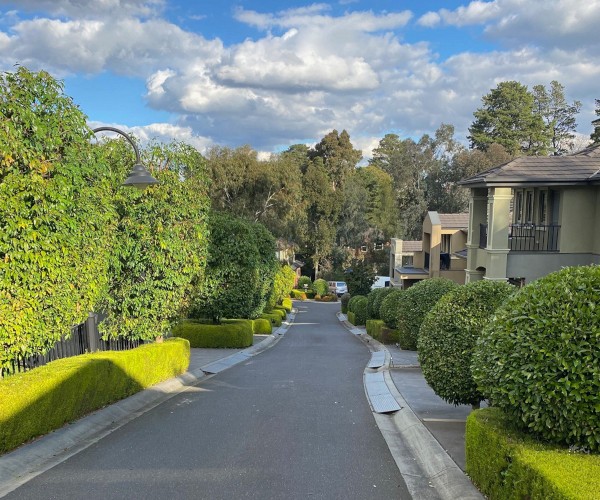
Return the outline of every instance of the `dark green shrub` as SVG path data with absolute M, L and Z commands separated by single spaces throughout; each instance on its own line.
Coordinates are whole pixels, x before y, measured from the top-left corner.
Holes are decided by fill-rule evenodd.
M 387 344 L 394 344 L 398 343 L 399 339 L 398 330 L 395 330 L 388 327 L 381 328 L 381 335 L 380 342 Z
M 289 298 L 284 298 L 282 301 L 282 307 L 289 313 L 291 313 L 293 308 L 293 304 L 291 299 Z
M 367 298 L 363 296 L 357 296 L 352 304 L 352 311 L 355 315 L 355 320 L 354 325 L 365 325 L 367 318 Z
M 398 304 L 405 291 L 401 289 L 393 289 L 382 300 L 380 308 L 380 317 L 390 328 L 395 329 L 397 328 L 397 314 Z
M 258 318 L 253 320 L 253 334 L 272 334 L 272 327 L 271 322 L 267 319 L 262 318 Z
M 368 335 L 377 340 L 381 340 L 381 330 L 385 327 L 385 323 L 381 320 L 375 319 L 367 319 L 366 324 L 366 331 Z
M 264 313 L 259 317 L 261 318 L 269 320 L 271 322 L 272 326 L 277 327 L 281 326 L 283 321 L 280 314 L 276 313 Z
M 220 324 L 211 324 L 201 323 L 191 320 L 186 320 L 176 325 L 173 329 L 173 335 L 179 337 L 187 339 L 190 343 L 190 347 L 195 348 L 239 348 L 251 346 L 253 342 L 253 325 L 252 320 L 225 320 Z
M 374 268 L 371 264 L 366 263 L 362 260 L 354 259 L 351 263 L 351 271 L 346 274 L 345 280 L 347 284 L 349 293 L 354 296 L 358 295 L 362 295 L 366 296 L 371 290 L 371 287 L 376 280 Z
M 476 341 L 496 310 L 517 288 L 505 282 L 496 282 L 485 280 L 480 280 L 455 288 L 441 298 L 432 308 L 426 316 L 421 326 L 418 339 L 419 362 L 425 379 L 438 396 L 454 405 L 467 404 L 477 406 L 485 397 L 478 391 L 471 372 L 472 355 Z
M 311 290 L 311 292 L 313 288 L 313 284 L 311 279 L 307 276 L 301 276 L 298 280 L 297 287 L 298 290 L 304 291 L 304 285 L 307 285 L 307 290 Z
M 384 297 L 388 295 L 394 288 L 387 287 L 385 288 L 378 288 L 373 290 L 369 293 L 367 297 L 368 301 L 368 308 L 367 313 L 369 318 L 376 319 L 381 319 L 379 314 L 379 310 Z
M 421 281 L 406 290 L 398 304 L 397 315 L 397 328 L 399 331 L 399 343 L 403 349 L 416 350 L 417 346 L 418 336 L 421 324 L 427 314 L 440 298 L 458 286 L 455 282 L 445 278 L 432 278 Z
M 340 300 L 341 302 L 341 312 L 345 315 L 348 311 L 348 304 L 352 296 L 348 293 L 344 293 L 346 294 L 343 294 Z
M 348 303 L 348 311 L 353 312 L 355 312 L 354 307 L 357 302 L 357 301 L 361 300 L 366 297 L 362 295 L 356 295 L 351 297 Z
M 313 289 L 315 293 L 322 296 L 327 295 L 329 291 L 328 282 L 323 279 L 318 279 L 314 281 L 313 285 Z
M 600 341 L 600 266 L 570 267 L 548 275 L 526 286 L 513 296 L 497 311 L 495 319 L 484 331 L 477 344 L 473 359 L 473 375 L 482 393 L 489 398 L 493 405 L 499 407 L 520 426 L 548 441 L 586 448 L 595 452 L 600 451 Z
M 188 369 L 190 354 L 189 342 L 182 339 L 169 339 L 161 343 L 147 344 L 132 350 L 99 352 L 57 360 L 38 368 L 0 380 L 0 453 L 8 451 L 37 436 L 45 434 L 89 413 L 133 394 L 145 388 L 183 373 Z
M 466 471 L 473 482 L 488 498 L 505 500 L 520 499 L 549 499 L 576 500 L 597 498 L 597 494 L 600 489 L 600 455 L 594 454 L 574 453 L 570 450 L 542 444 L 533 440 L 530 435 L 518 431 L 506 416 L 497 408 L 487 408 L 472 412 L 467 419 L 466 432 Z

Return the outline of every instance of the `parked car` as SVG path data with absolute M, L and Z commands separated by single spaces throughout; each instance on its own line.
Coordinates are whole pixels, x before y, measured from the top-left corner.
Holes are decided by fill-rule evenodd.
M 376 276 L 376 280 L 373 284 L 371 288 L 372 289 L 382 288 L 391 286 L 390 285 L 390 277 L 386 276 Z
M 338 297 L 348 292 L 348 290 L 346 282 L 340 281 L 330 281 L 328 282 L 329 288 L 329 292 L 331 293 L 335 293 Z

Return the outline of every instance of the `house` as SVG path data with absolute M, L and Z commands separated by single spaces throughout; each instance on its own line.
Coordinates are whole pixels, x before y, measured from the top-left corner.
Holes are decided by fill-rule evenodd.
M 467 248 L 466 282 L 482 279 L 509 281 L 521 285 L 566 266 L 600 264 L 600 145 L 595 145 L 573 155 L 541 157 L 521 157 L 466 179 L 458 183 L 470 190 L 470 213 Z
M 429 211 L 423 222 L 423 236 L 421 241 L 404 241 L 400 239 L 392 239 L 390 253 L 390 270 L 391 286 L 407 288 L 418 281 L 434 277 L 445 277 L 463 285 L 465 280 L 466 252 L 465 253 L 469 214 L 465 213 L 457 214 L 440 214 L 434 211 Z

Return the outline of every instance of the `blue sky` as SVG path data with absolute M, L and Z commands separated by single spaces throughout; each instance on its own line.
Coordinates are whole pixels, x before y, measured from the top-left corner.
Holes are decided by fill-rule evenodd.
M 501 81 L 516 80 L 529 86 L 557 80 L 565 86 L 568 100 L 580 100 L 583 105 L 578 121 L 582 139 L 591 132 L 595 98 L 600 98 L 600 37 L 596 36 L 600 19 L 600 0 L 447 0 L 344 0 L 325 2 L 254 0 L 221 1 L 121 0 L 0 0 L 0 69 L 9 71 L 16 64 L 48 71 L 65 82 L 65 89 L 88 116 L 91 124 L 119 126 L 136 134 L 140 139 L 185 140 L 202 150 L 215 144 L 235 147 L 246 143 L 264 153 L 276 151 L 298 142 L 314 143 L 332 129 L 345 129 L 366 157 L 387 132 L 415 138 L 432 133 L 442 122 L 455 125 L 457 138 L 464 140 L 482 96 Z

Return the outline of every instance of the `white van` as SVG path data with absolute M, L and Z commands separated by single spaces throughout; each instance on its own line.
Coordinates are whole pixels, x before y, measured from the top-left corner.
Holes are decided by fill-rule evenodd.
M 390 277 L 386 276 L 376 276 L 376 280 L 373 284 L 371 288 L 372 289 L 382 288 L 391 286 L 390 285 Z
M 340 281 L 329 281 L 328 284 L 330 293 L 334 293 L 339 297 L 344 294 L 348 292 L 348 290 L 346 282 Z

